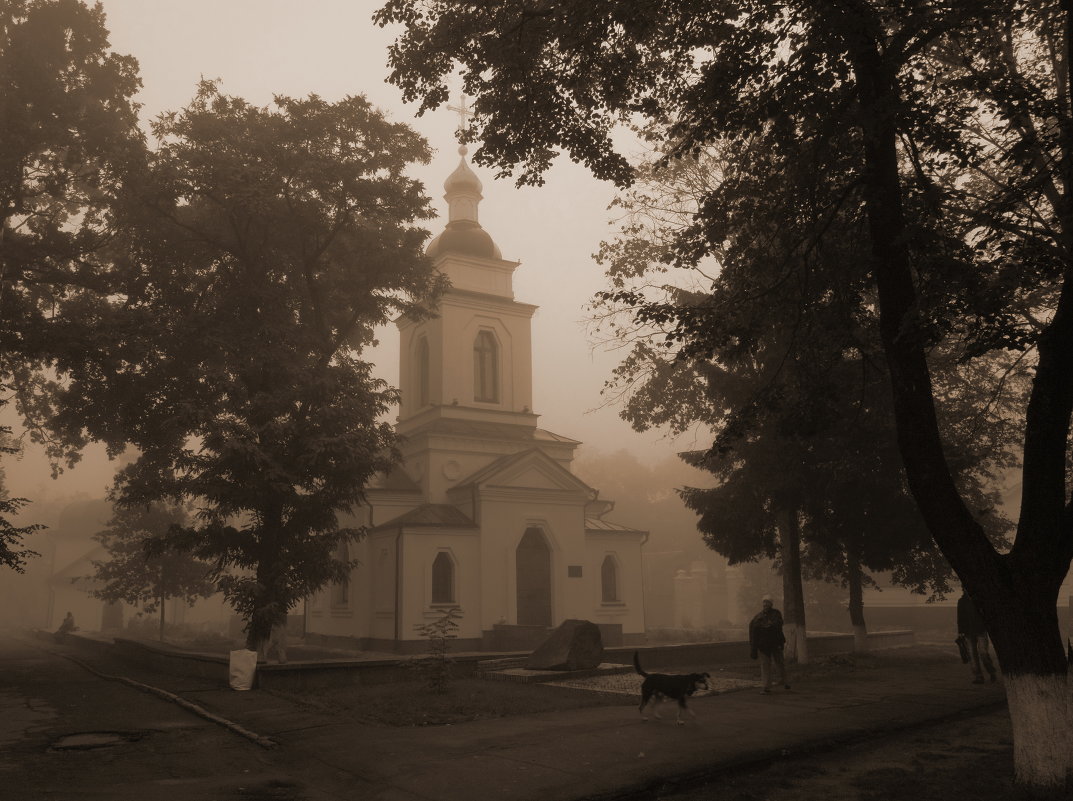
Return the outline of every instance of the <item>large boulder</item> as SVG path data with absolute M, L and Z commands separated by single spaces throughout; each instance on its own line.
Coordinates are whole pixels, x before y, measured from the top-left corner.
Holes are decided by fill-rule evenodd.
M 590 621 L 582 620 L 566 620 L 528 657 L 526 668 L 536 670 L 580 670 L 596 668 L 601 662 L 603 654 L 602 638 L 598 626 Z

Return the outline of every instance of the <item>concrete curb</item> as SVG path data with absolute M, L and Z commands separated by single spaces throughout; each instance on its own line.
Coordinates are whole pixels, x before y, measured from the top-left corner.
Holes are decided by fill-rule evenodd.
M 125 676 L 108 674 L 101 672 L 75 656 L 54 651 L 47 651 L 72 662 L 94 675 L 105 680 L 120 682 L 175 704 L 206 720 L 221 726 L 253 742 L 262 748 L 269 749 L 275 748 L 278 744 L 273 740 L 258 734 L 232 721 L 215 714 L 173 693 L 154 686 L 142 683 Z

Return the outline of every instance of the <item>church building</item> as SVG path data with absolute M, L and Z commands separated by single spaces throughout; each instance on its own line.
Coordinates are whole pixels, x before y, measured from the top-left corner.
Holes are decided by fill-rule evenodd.
M 600 625 L 605 645 L 641 643 L 645 631 L 641 551 L 648 534 L 606 519 L 614 505 L 570 472 L 578 441 L 540 428 L 533 407 L 531 319 L 537 307 L 515 300 L 511 282 L 520 262 L 507 261 L 477 219 L 482 185 L 466 161 L 463 146 L 461 163 L 444 184 L 450 214 L 445 230 L 428 244 L 427 254 L 451 283 L 433 319 L 399 318 L 401 403 L 396 429 L 402 437 L 403 465 L 367 489 L 366 538 L 340 551 L 339 557 L 360 560 L 348 583 L 331 586 L 306 603 L 306 632 L 326 642 L 340 640 L 367 650 L 420 651 L 428 644 L 418 629 L 454 606 L 460 610 L 457 650 L 522 650 L 534 648 L 564 619 L 585 619 Z

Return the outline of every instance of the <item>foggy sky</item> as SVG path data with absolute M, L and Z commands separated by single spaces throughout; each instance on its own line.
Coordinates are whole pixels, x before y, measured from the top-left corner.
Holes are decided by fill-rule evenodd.
M 113 51 L 137 58 L 144 87 L 138 96 L 143 122 L 189 103 L 201 78 L 221 80 L 221 90 L 259 105 L 269 104 L 274 94 L 302 97 L 315 93 L 331 103 L 347 95 L 364 94 L 393 120 L 407 123 L 428 139 L 435 152 L 431 164 L 414 169 L 441 217 L 426 224 L 434 237 L 447 221 L 442 185 L 459 160 L 454 134 L 459 117 L 445 109 L 415 119 L 416 107 L 403 104 L 399 90 L 387 82 L 387 49 L 396 32 L 374 26 L 369 19 L 380 3 L 367 0 L 161 0 L 102 0 Z M 504 258 L 523 262 L 513 278 L 516 299 L 540 306 L 533 320 L 534 411 L 541 415 L 539 426 L 576 439 L 600 451 L 627 450 L 657 459 L 696 444 L 691 436 L 674 442 L 661 433 L 638 434 L 618 417 L 619 407 L 596 408 L 605 402 L 599 392 L 621 354 L 595 349 L 586 332 L 584 306 L 604 284 L 601 268 L 590 257 L 613 232 L 607 207 L 616 193 L 612 185 L 594 180 L 586 170 L 560 157 L 541 188 L 516 188 L 510 180 L 493 180 L 490 170 L 474 166 L 485 188 L 479 220 L 500 247 Z M 85 492 L 98 497 L 110 482 L 111 469 L 100 448 L 90 448 L 81 466 L 54 482 L 41 452 L 30 450 L 21 461 L 4 460 L 9 492 L 31 498 Z M 381 346 L 367 356 L 394 387 L 398 385 L 398 335 L 393 325 L 381 332 Z

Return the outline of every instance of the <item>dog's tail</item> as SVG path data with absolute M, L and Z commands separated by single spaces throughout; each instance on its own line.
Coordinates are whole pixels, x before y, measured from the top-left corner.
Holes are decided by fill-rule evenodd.
M 633 657 L 633 662 L 636 672 L 643 677 L 647 677 L 649 675 L 642 668 L 639 661 L 639 656 L 637 651 L 635 651 Z

